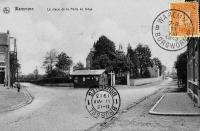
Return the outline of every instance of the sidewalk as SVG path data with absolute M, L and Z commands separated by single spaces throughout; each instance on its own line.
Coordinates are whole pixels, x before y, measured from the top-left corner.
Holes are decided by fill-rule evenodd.
M 190 116 L 196 115 L 200 115 L 200 108 L 199 108 L 195 106 L 194 107 L 194 103 L 188 95 L 187 93 L 167 93 L 163 95 L 159 100 L 153 107 L 149 112 L 150 114 L 163 115 L 182 115 L 187 116 L 192 115 Z
M 0 87 L 0 113 L 5 113 L 3 112 L 11 111 L 17 109 L 26 105 L 32 101 L 32 99 L 28 93 L 25 88 L 21 88 L 20 93 L 19 91 L 18 93 L 16 88 L 11 88 L 3 87 L 1 84 Z

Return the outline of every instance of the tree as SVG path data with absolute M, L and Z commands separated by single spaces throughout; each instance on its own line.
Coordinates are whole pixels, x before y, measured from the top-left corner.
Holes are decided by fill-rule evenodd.
M 147 73 L 148 71 L 148 67 L 152 66 L 151 57 L 150 59 L 151 55 L 151 51 L 150 48 L 146 45 L 139 44 L 136 48 L 135 50 L 138 60 L 139 64 L 138 69 L 139 69 L 140 77 L 148 77 L 145 75 L 149 73 Z
M 116 51 L 116 58 L 114 66 L 114 69 L 115 73 L 119 73 L 126 72 L 130 70 L 130 62 L 124 52 L 120 52 Z
M 11 79 L 11 83 L 13 83 L 17 80 L 17 76 L 16 76 L 20 68 L 20 65 L 18 61 L 16 53 L 10 53 L 10 67 Z
M 129 71 L 130 69 L 130 74 L 132 78 L 138 78 L 139 77 L 139 73 L 138 69 L 139 65 L 139 60 L 136 54 L 136 51 L 132 49 L 132 48 L 129 43 L 127 50 L 127 58 L 129 62 L 130 60 L 129 67 L 130 65 Z
M 116 59 L 115 44 L 105 36 L 101 36 L 98 41 L 94 44 L 94 48 L 95 50 L 94 55 L 92 59 L 93 63 L 92 64 L 92 68 L 95 69 L 106 69 L 107 72 L 109 72 L 113 70 L 113 67 L 115 59 Z
M 57 68 L 64 72 L 69 71 L 71 64 L 72 66 L 72 61 L 71 57 L 69 57 L 66 53 L 62 52 L 58 55 L 57 59 L 58 57 L 58 61 L 56 65 Z
M 34 77 L 37 81 L 39 73 L 37 66 L 36 65 L 36 69 L 33 71 Z
M 67 77 L 66 73 L 57 68 L 54 68 L 51 73 L 52 74 L 48 74 L 47 76 L 48 78 L 59 77 Z
M 84 69 L 84 67 L 83 63 L 79 61 L 80 62 L 77 62 L 75 66 L 74 65 L 73 70 L 80 70 Z
M 160 60 L 156 57 L 152 59 L 152 61 L 159 69 L 159 75 L 161 75 L 162 71 L 162 64 Z
M 182 83 L 184 91 L 185 89 L 186 91 L 187 77 L 187 51 L 183 52 L 185 53 L 180 54 L 177 58 L 177 60 L 174 64 L 177 71 L 178 80 L 181 84 Z
M 43 62 L 43 67 L 45 68 L 47 75 L 50 75 L 52 73 L 53 69 L 53 67 L 54 69 L 57 62 L 57 54 L 58 54 L 56 50 L 54 49 L 51 50 L 47 52 Z

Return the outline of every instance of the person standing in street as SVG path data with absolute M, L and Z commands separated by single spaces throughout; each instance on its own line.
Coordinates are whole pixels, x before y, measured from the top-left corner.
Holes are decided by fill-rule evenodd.
M 17 91 L 20 92 L 20 87 L 21 89 L 19 82 L 16 82 Z

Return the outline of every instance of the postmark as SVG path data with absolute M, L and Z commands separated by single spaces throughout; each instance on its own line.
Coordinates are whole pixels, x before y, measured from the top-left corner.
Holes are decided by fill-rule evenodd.
M 193 36 L 193 24 L 189 16 L 184 12 L 180 10 L 172 9 L 168 9 L 170 10 L 166 10 L 157 15 L 152 24 L 152 35 L 154 40 L 159 47 L 168 51 L 175 51 L 180 50 L 187 46 L 187 45 L 190 41 L 190 37 L 188 37 L 188 35 Z M 179 25 L 183 19 L 181 18 L 184 18 L 184 21 L 188 21 L 186 22 L 188 23 L 183 25 L 185 30 L 185 35 L 184 35 L 181 37 L 175 37 L 171 35 L 173 33 L 178 29 Z M 179 22 L 175 21 L 171 21 L 172 17 L 181 17 L 177 20 L 179 20 Z
M 91 114 L 89 115 L 91 115 L 96 118 L 102 118 L 106 119 L 111 117 L 115 115 L 118 111 L 120 107 L 121 103 L 121 101 L 120 96 L 118 92 L 114 87 L 110 86 L 100 86 L 96 88 L 91 88 L 87 91 L 85 101 L 87 111 Z

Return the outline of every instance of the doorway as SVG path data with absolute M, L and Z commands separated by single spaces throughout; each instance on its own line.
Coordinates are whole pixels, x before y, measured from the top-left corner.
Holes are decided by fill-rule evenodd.
M 0 73 L 0 84 L 4 84 L 5 74 L 5 72 L 3 71 L 1 72 Z

